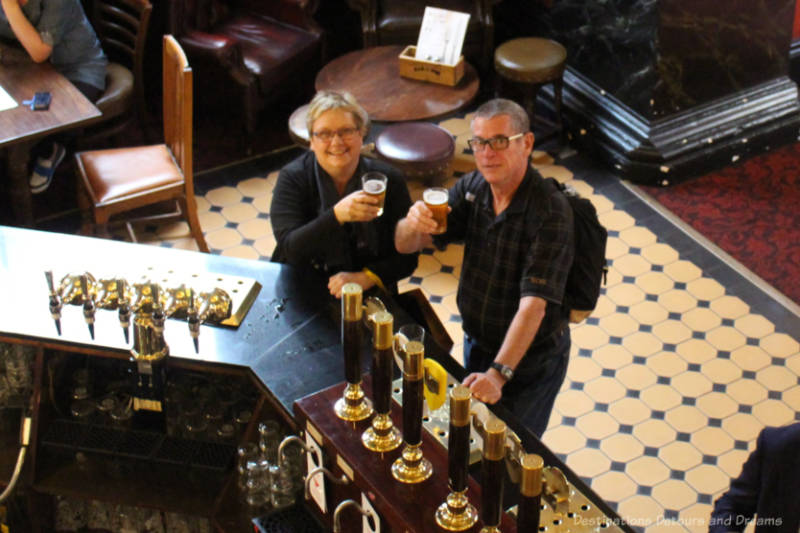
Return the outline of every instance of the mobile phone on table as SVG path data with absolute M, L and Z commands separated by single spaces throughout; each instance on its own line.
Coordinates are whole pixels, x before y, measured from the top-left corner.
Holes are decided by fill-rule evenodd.
M 37 111 L 50 109 L 49 108 L 51 100 L 51 92 L 35 92 L 32 104 L 32 109 Z

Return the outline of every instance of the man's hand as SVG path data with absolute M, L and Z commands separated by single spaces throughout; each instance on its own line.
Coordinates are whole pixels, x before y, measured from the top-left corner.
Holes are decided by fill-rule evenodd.
M 405 219 L 408 229 L 417 233 L 432 234 L 438 230 L 438 224 L 434 218 L 432 212 L 423 201 L 419 200 L 412 205 Z M 448 206 L 448 212 L 451 210 Z
M 328 287 L 331 295 L 337 298 L 341 298 L 342 287 L 347 283 L 356 283 L 360 285 L 365 292 L 367 290 L 376 284 L 362 271 L 359 272 L 340 272 L 334 275 L 329 278 Z
M 334 213 L 339 223 L 343 224 L 347 222 L 366 222 L 377 218 L 379 209 L 378 203 L 378 199 L 373 197 L 366 193 L 360 190 L 352 193 L 346 196 L 334 205 Z
M 492 368 L 488 371 L 483 373 L 470 373 L 463 381 L 463 385 L 468 386 L 476 399 L 485 403 L 494 404 L 498 402 L 502 396 L 502 388 L 505 383 L 505 381 L 499 373 Z

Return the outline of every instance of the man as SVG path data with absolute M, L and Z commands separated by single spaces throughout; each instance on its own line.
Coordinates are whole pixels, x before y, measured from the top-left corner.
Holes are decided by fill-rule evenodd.
M 475 155 L 478 170 L 462 177 L 449 192 L 449 212 L 446 233 L 433 236 L 438 227 L 424 201 L 416 202 L 397 226 L 394 243 L 401 254 L 416 251 L 433 243 L 439 246 L 458 240 L 464 240 L 465 250 L 457 298 L 465 334 L 464 359 L 468 375 L 464 381 L 478 400 L 493 404 L 499 402 L 509 409 L 538 437 L 544 432 L 558 391 L 566 374 L 570 345 L 568 322 L 569 310 L 562 306 L 566 281 L 574 254 L 574 234 L 572 210 L 566 198 L 531 167 L 529 161 L 534 141 L 527 114 L 520 106 L 510 100 L 496 99 L 483 104 L 477 111 L 471 126 L 473 136 L 469 143 Z
M 744 464 L 738 478 L 732 481 L 729 490 L 715 502 L 709 529 L 710 533 L 722 533 L 730 531 L 743 531 L 755 514 L 755 532 L 768 531 L 797 533 L 800 527 L 800 507 L 797 502 L 800 488 L 800 422 L 782 427 L 769 427 L 762 430 L 757 440 L 756 448 Z

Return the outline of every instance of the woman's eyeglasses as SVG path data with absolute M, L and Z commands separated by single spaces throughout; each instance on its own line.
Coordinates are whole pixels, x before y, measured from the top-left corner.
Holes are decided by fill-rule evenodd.
M 342 140 L 347 141 L 352 140 L 359 132 L 359 128 L 349 127 L 347 128 L 341 128 L 337 130 L 322 130 L 313 132 L 312 135 L 317 139 L 323 142 L 329 142 L 333 140 L 334 136 L 338 135 Z
M 492 150 L 497 151 L 505 150 L 509 147 L 510 141 L 514 140 L 523 136 L 525 133 L 519 133 L 509 137 L 501 135 L 496 136 L 489 139 L 484 139 L 480 137 L 473 137 L 467 141 L 470 148 L 473 152 L 481 151 L 488 146 L 492 148 Z

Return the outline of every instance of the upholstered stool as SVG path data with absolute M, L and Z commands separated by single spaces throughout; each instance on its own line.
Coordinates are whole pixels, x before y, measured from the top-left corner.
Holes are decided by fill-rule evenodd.
M 298 145 L 302 147 L 308 148 L 310 143 L 310 139 L 306 121 L 308 110 L 311 104 L 304 104 L 292 113 L 288 121 L 289 133 L 292 140 Z
M 495 69 L 499 77 L 498 82 L 502 79 L 520 84 L 526 88 L 525 103 L 532 123 L 534 119 L 536 99 L 539 90 L 543 85 L 552 83 L 554 88 L 554 99 L 557 131 L 561 134 L 563 127 L 561 112 L 562 104 L 563 73 L 566 65 L 567 51 L 561 44 L 548 39 L 532 37 L 512 39 L 504 43 L 496 49 L 494 59 Z
M 453 157 L 455 148 L 455 143 L 451 135 L 444 129 L 434 124 L 423 122 L 409 122 L 389 125 L 379 134 L 375 142 L 375 151 L 380 158 L 396 166 L 405 173 L 408 178 L 419 179 L 426 183 L 432 183 L 445 177 Z

